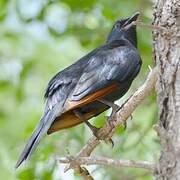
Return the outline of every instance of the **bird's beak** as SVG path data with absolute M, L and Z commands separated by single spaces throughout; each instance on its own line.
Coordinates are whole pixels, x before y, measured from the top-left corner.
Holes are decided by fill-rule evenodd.
M 123 25 L 124 28 L 126 26 L 137 20 L 140 14 L 140 12 L 137 12 L 134 14 L 129 18 L 127 20 Z

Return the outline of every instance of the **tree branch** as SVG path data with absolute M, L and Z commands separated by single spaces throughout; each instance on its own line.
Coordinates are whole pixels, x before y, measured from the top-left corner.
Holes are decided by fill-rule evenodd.
M 116 117 L 114 117 L 111 121 L 111 123 L 106 122 L 106 123 L 99 131 L 99 137 L 103 139 L 110 139 L 114 133 L 116 127 L 125 123 L 125 122 L 131 115 L 138 105 L 152 92 L 156 83 L 157 79 L 157 70 L 155 67 L 152 71 L 150 68 L 150 72 L 145 82 L 129 99 L 125 102 L 120 110 L 116 113 Z M 90 155 L 95 148 L 97 147 L 100 142 L 96 137 L 91 137 L 93 138 L 90 138 L 86 145 L 85 145 L 77 155 L 76 159 L 78 158 L 90 156 Z M 65 172 L 66 171 L 72 168 L 77 172 L 79 171 L 80 165 L 78 164 L 79 162 L 74 165 L 71 164 L 65 168 Z
M 108 134 L 108 138 L 112 137 L 113 134 L 115 129 L 111 129 L 113 124 L 116 128 L 119 125 L 123 124 L 131 115 L 132 113 L 141 102 L 153 91 L 157 78 L 157 70 L 155 67 L 152 71 L 151 69 L 150 72 L 144 84 L 128 99 L 121 109 L 117 112 L 116 116 L 117 117 L 112 120 L 111 125 L 107 122 L 104 126 L 104 127 L 100 129 L 99 134 Z M 96 137 L 91 137 L 93 138 L 90 138 L 86 145 L 83 147 L 77 156 L 81 157 L 85 156 L 89 156 L 91 153 L 96 147 L 100 142 L 99 141 Z
M 61 163 L 71 163 L 75 162 L 79 165 L 101 165 L 113 167 L 119 168 L 123 167 L 136 168 L 141 168 L 146 169 L 151 171 L 155 171 L 157 169 L 157 165 L 156 164 L 144 161 L 125 160 L 118 160 L 102 157 L 74 157 L 70 156 L 65 158 L 60 158 L 59 161 Z

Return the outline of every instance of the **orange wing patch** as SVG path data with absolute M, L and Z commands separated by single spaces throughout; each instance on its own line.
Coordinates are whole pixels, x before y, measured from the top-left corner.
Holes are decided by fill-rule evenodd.
M 68 101 L 68 99 L 65 106 L 65 110 L 67 111 L 78 108 L 78 107 L 82 107 L 82 106 L 93 102 L 103 97 L 116 90 L 117 88 L 117 84 L 112 84 L 112 85 L 98 91 L 85 97 L 79 101 Z
M 61 114 L 61 116 L 56 118 L 56 119 L 51 126 L 48 131 L 47 134 L 50 134 L 59 130 L 68 128 L 72 127 L 81 123 L 84 123 L 74 114 L 73 110 L 77 108 L 82 107 L 99 99 L 103 97 L 116 90 L 117 90 L 117 84 L 114 84 L 110 86 L 100 90 L 92 94 L 85 97 L 79 101 L 67 101 L 65 104 L 65 106 L 63 114 Z M 105 107 L 107 108 L 96 109 L 96 111 L 86 112 L 88 113 L 83 113 L 84 118 L 87 120 L 104 111 L 109 108 Z

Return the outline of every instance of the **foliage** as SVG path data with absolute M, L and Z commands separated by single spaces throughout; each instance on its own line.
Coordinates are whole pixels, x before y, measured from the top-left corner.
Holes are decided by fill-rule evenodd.
M 71 0 L 45 0 L 34 1 L 18 0 L 14 1 L 0 0 L 0 148 L 0 170 L 1 178 L 10 180 L 18 179 L 22 180 L 35 179 L 40 179 L 45 180 L 52 179 L 56 180 L 65 179 L 79 179 L 79 177 L 71 172 L 63 174 L 63 165 L 56 163 L 56 157 L 61 157 L 67 154 L 67 148 L 70 153 L 74 154 L 79 151 L 91 135 L 91 132 L 83 125 L 78 126 L 55 134 L 43 139 L 30 161 L 18 171 L 13 170 L 15 163 L 19 154 L 38 121 L 43 111 L 43 95 L 45 87 L 49 79 L 57 72 L 70 64 L 94 48 L 102 44 L 105 40 L 107 34 L 110 30 L 114 21 L 121 17 L 126 17 L 138 10 L 142 12 L 141 19 L 145 22 L 150 23 L 152 14 L 151 7 L 151 2 L 139 0 L 129 1 L 122 1 L 114 0 L 110 1 L 100 0 L 75 1 Z M 121 126 L 117 131 L 114 137 L 115 145 L 114 149 L 104 143 L 97 148 L 96 153 L 105 156 L 117 158 L 136 159 L 153 161 L 157 160 L 160 148 L 156 134 L 152 129 L 152 125 L 157 121 L 157 110 L 155 102 L 155 95 L 151 95 L 133 114 L 133 121 L 129 120 L 126 131 Z M 140 26 L 138 30 L 139 49 L 141 53 L 143 61 L 143 66 L 139 77 L 135 80 L 131 89 L 126 96 L 121 99 L 119 103 L 122 103 L 143 82 L 148 71 L 148 65 L 152 65 L 152 45 L 151 30 Z M 95 166 L 88 167 L 96 179 L 119 179 L 119 173 L 123 179 L 135 179 L 140 180 L 153 178 L 147 171 L 135 169 L 118 169 Z M 105 114 L 101 114 L 94 122 L 98 126 L 102 126 Z

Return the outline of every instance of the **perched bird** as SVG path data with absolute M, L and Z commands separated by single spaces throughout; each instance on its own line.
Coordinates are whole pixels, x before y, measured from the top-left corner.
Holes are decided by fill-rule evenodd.
M 142 62 L 137 47 L 136 25 L 129 26 L 129 28 L 124 28 L 138 19 L 139 13 L 137 12 L 131 17 L 125 19 L 119 20 L 114 24 L 105 44 L 95 49 L 83 57 L 73 64 L 56 74 L 49 82 L 45 93 L 46 103 L 44 114 L 27 143 L 16 165 L 17 169 L 23 161 L 30 157 L 30 156 L 37 146 L 42 137 L 46 134 L 50 134 L 59 130 L 69 128 L 84 122 L 91 128 L 95 136 L 97 135 L 97 128 L 90 124 L 88 120 L 96 116 L 110 108 L 116 107 L 114 101 L 119 99 L 127 92 L 130 87 L 132 82 L 139 72 L 141 67 Z

